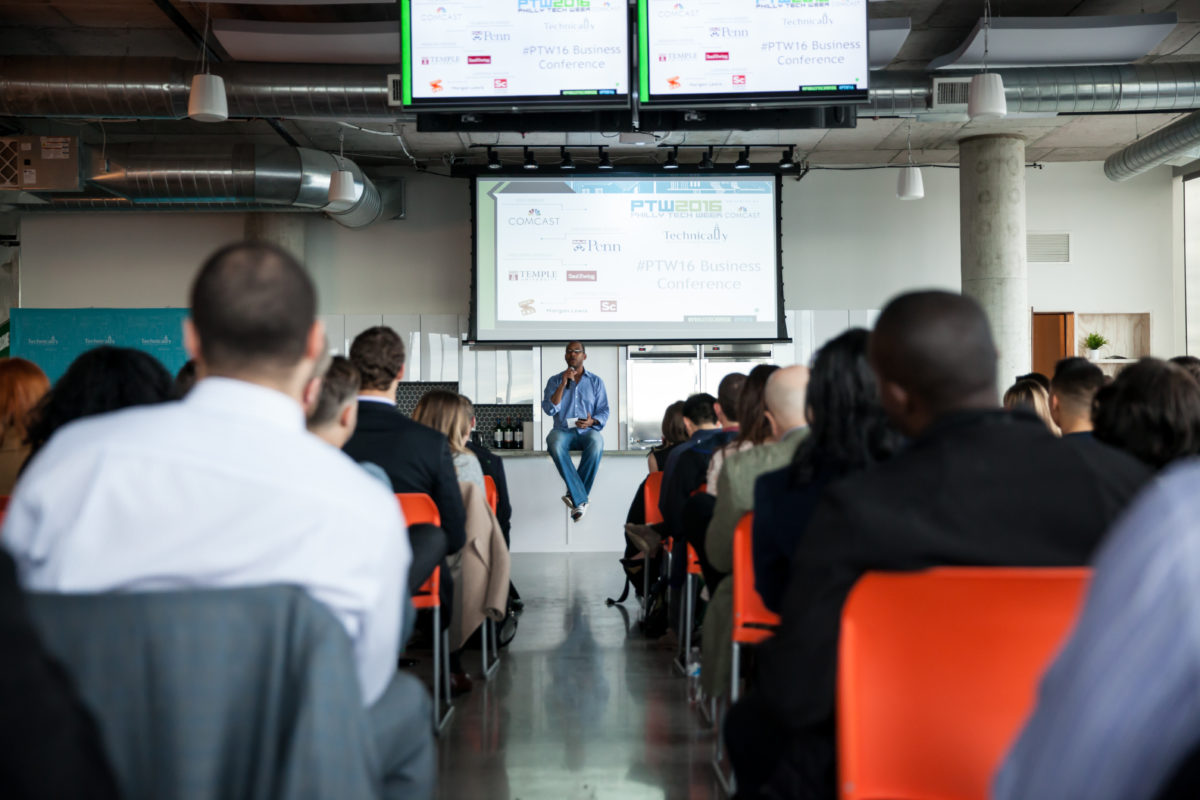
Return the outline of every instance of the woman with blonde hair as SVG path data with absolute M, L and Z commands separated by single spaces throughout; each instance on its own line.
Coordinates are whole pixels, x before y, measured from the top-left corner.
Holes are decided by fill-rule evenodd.
M 419 401 L 413 413 L 413 420 L 445 434 L 448 440 L 458 481 L 475 483 L 482 491 L 486 491 L 481 464 L 476 456 L 465 446 L 470 437 L 471 421 L 471 404 L 464 396 L 444 390 L 434 390 L 425 394 Z
M 1007 410 L 1022 409 L 1035 413 L 1046 425 L 1049 430 L 1056 436 L 1061 436 L 1061 431 L 1052 418 L 1050 411 L 1049 396 L 1046 390 L 1036 381 L 1029 379 L 1020 379 L 1004 393 L 1003 405 Z
M 30 449 L 27 439 L 31 413 L 50 388 L 47 376 L 35 363 L 20 358 L 0 358 L 0 424 L 2 431 L 0 438 L 0 494 L 6 495 L 11 494 L 21 467 L 29 455 Z

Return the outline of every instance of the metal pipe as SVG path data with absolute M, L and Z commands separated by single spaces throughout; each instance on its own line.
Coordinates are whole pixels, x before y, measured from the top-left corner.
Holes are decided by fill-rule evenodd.
M 1112 181 L 1121 182 L 1148 171 L 1177 157 L 1194 153 L 1200 149 L 1200 112 L 1195 112 L 1139 140 L 1107 158 L 1104 163 L 1104 174 Z

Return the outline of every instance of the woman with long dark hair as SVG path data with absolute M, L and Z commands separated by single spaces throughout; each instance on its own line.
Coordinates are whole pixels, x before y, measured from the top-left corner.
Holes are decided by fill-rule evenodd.
M 877 380 L 867 360 L 868 331 L 855 327 L 827 343 L 816 355 L 807 390 L 809 435 L 799 444 L 789 470 L 764 475 L 756 484 L 753 541 L 756 586 L 767 607 L 779 611 L 787 582 L 791 557 L 826 486 L 839 479 L 892 456 L 902 442 L 900 435 L 891 427 L 880 404 Z
M 776 365 L 760 364 L 751 370 L 739 395 L 737 404 L 738 434 L 734 440 L 714 453 L 709 464 L 706 481 L 707 494 L 717 496 L 717 484 L 721 469 L 726 458 L 731 455 L 771 441 L 771 427 L 766 415 L 765 389 L 768 379 L 780 367 Z

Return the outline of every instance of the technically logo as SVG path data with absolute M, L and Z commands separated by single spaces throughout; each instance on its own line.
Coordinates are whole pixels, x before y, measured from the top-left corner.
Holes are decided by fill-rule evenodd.
M 167 334 L 159 338 L 143 338 L 140 340 L 142 345 L 146 346 L 153 345 L 171 345 L 171 339 Z
M 556 270 L 510 270 L 508 274 L 508 280 L 511 282 L 548 282 L 557 280 L 558 274 Z
M 609 300 L 600 302 L 600 311 L 606 313 L 613 312 L 617 312 L 618 308 L 618 303 L 614 300 Z
M 527 316 L 535 314 L 536 310 L 534 307 L 534 299 L 525 299 L 527 300 L 518 301 L 518 305 L 522 316 Z
M 110 335 L 102 339 L 85 338 L 84 340 L 85 344 L 94 346 L 103 345 L 115 345 L 116 343 L 114 338 Z
M 544 22 L 544 28 L 548 31 L 591 31 L 595 27 L 591 22 L 586 16 L 574 22 L 557 22 Z
M 705 52 L 705 61 L 729 61 L 729 52 L 725 52 Z
M 598 280 L 597 271 L 581 270 L 569 270 L 566 274 L 566 280 L 569 282 L 594 282 Z
M 511 41 L 511 34 L 505 33 L 497 33 L 490 31 L 471 31 L 471 40 L 476 42 L 507 41 Z
M 491 55 L 467 55 L 467 64 L 491 64 Z

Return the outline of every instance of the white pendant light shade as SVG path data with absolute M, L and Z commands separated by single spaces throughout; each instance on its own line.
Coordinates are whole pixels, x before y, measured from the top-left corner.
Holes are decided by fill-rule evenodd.
M 916 200 L 924 198 L 923 177 L 920 167 L 911 165 L 899 170 L 897 189 L 897 197 L 903 200 Z
M 224 81 L 222 77 L 213 74 L 201 73 L 193 76 L 189 98 L 188 115 L 191 119 L 202 122 L 222 122 L 228 119 L 228 108 Z
M 1001 76 L 997 73 L 981 73 L 972 77 L 969 87 L 968 102 L 968 117 L 972 120 L 994 120 L 1006 117 L 1007 111 L 1005 92 Z
M 352 204 L 358 201 L 362 192 L 362 186 L 356 184 L 353 172 L 343 169 L 332 172 L 329 193 L 329 200 L 330 204 L 339 203 Z

